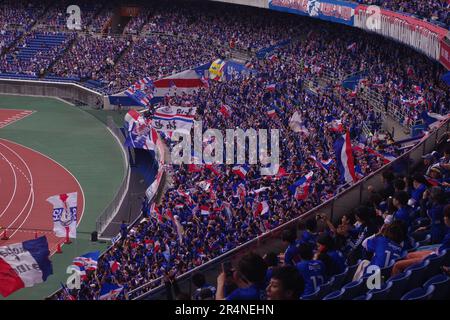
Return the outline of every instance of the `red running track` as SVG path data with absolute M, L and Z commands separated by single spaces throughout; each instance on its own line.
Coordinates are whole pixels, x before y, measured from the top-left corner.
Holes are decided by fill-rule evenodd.
M 49 242 L 50 250 L 53 254 L 56 249 L 58 243 L 62 243 L 64 239 L 58 238 L 53 234 L 52 205 L 45 200 L 50 196 L 63 193 L 78 192 L 78 214 L 77 219 L 79 224 L 82 217 L 84 208 L 84 196 L 80 185 L 74 176 L 60 164 L 40 153 L 23 146 L 4 139 L 0 139 L 0 235 L 6 229 L 9 240 L 0 240 L 0 246 L 35 238 L 36 231 L 38 236 L 46 235 Z

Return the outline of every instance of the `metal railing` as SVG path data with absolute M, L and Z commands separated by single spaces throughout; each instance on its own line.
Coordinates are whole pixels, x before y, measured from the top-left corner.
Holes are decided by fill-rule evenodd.
M 382 189 L 382 181 L 381 176 L 383 172 L 400 163 L 406 163 L 405 174 L 409 174 L 412 167 L 421 161 L 421 156 L 432 151 L 437 146 L 438 138 L 444 133 L 450 129 L 450 119 L 423 138 L 420 142 L 407 152 L 392 162 L 385 165 L 376 171 L 338 194 L 334 197 L 292 220 L 237 247 L 222 255 L 215 258 L 208 262 L 185 273 L 177 278 L 177 282 L 180 288 L 191 288 L 191 277 L 198 272 L 203 272 L 206 277 L 216 276 L 221 262 L 237 259 L 240 255 L 250 251 L 254 251 L 263 253 L 280 245 L 279 235 L 282 231 L 296 226 L 300 220 L 313 216 L 320 212 L 329 216 L 331 220 L 336 220 L 362 203 L 368 200 L 369 196 L 367 186 L 372 186 L 376 189 Z M 146 299 L 153 299 L 156 297 L 163 297 L 165 293 L 165 289 L 161 276 L 129 292 L 128 297 L 133 300 Z
M 103 210 L 102 214 L 97 218 L 96 223 L 96 230 L 100 236 L 115 216 L 120 208 L 127 193 L 129 185 L 131 168 L 130 169 L 129 153 L 124 147 L 125 138 L 120 130 L 116 125 L 112 117 L 108 116 L 106 124 L 111 133 L 118 141 L 123 152 L 126 171 L 126 173 L 123 178 L 121 184 L 116 193 L 114 197 L 107 207 Z

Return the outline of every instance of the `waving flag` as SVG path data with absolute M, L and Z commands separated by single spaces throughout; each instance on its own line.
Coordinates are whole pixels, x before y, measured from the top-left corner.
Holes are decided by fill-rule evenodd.
M 354 41 L 353 43 L 348 46 L 347 45 L 347 50 L 350 51 L 354 51 L 356 49 L 357 45 L 356 41 L 355 43 Z
M 210 210 L 209 206 L 203 205 L 204 206 L 200 206 L 200 211 L 201 215 L 208 215 L 210 214 Z
M 226 63 L 224 60 L 218 59 L 211 63 L 209 70 L 209 75 L 210 79 L 218 81 L 222 78 L 224 69 Z
M 265 85 L 267 86 L 265 87 L 267 91 L 271 92 L 275 92 L 276 88 L 276 84 L 267 84 L 269 85 Z
M 138 89 L 134 86 L 132 86 L 125 90 L 125 94 L 140 105 L 144 107 L 148 107 L 150 106 L 150 102 L 153 97 L 152 96 L 148 96 L 142 91 Z
M 334 145 L 334 149 L 337 161 L 337 166 L 339 170 L 342 182 L 356 182 L 357 178 L 355 172 L 355 168 L 349 131 L 347 133 L 341 136 L 335 141 Z
M 341 120 L 339 119 L 334 119 L 330 121 L 328 125 L 329 125 L 329 129 L 330 131 L 340 133 L 344 131 L 343 125 Z
M 271 118 L 275 118 L 277 115 L 277 113 L 275 109 L 274 108 L 270 108 L 269 110 L 268 108 L 267 115 Z
M 120 263 L 119 263 L 116 261 L 109 261 L 110 268 L 112 273 L 115 273 L 120 267 Z
M 232 113 L 232 111 L 230 107 L 228 105 L 222 104 L 220 108 L 220 113 L 226 118 L 230 117 Z
M 122 291 L 123 289 L 124 288 L 115 284 L 105 283 L 104 285 L 103 283 L 100 293 L 99 300 L 116 300 L 119 295 Z
M 50 253 L 46 236 L 43 236 L 36 239 L 25 241 L 23 242 L 0 247 L 0 293 L 3 297 L 7 297 L 14 292 L 25 287 L 32 287 L 36 284 L 42 283 L 53 273 L 52 264 L 49 258 Z
M 53 218 L 54 226 L 53 231 L 57 237 L 65 237 L 76 238 L 77 214 L 77 192 L 71 192 L 73 193 L 62 194 L 49 197 L 46 201 L 50 202 L 53 206 Z
M 255 209 L 254 214 L 255 217 L 262 215 L 263 215 L 269 212 L 269 207 L 267 201 L 262 201 L 258 203 Z
M 170 106 L 166 107 L 162 107 L 157 109 L 153 116 L 152 121 L 152 127 L 159 131 L 174 131 L 180 129 L 190 131 L 193 125 L 196 111 L 196 107 L 185 107 Z
M 289 188 L 290 191 L 294 196 L 296 200 L 303 200 L 307 198 L 309 194 L 309 188 L 311 184 L 313 173 L 311 170 L 310 172 L 298 180 L 292 185 Z
M 100 255 L 100 251 L 93 251 L 95 252 L 90 252 L 81 256 L 75 257 L 73 260 L 72 265 L 86 269 L 84 270 L 92 271 L 97 269 L 97 263 Z
M 332 158 L 326 160 L 322 159 L 320 161 L 321 164 L 323 169 L 327 172 L 328 172 L 331 166 L 334 162 Z
M 249 170 L 249 166 L 247 165 L 241 165 L 233 167 L 232 172 L 240 177 L 240 178 L 245 179 L 246 176 Z
M 421 117 L 426 125 L 433 129 L 434 128 L 438 126 L 440 122 L 446 120 L 449 116 L 450 115 L 445 115 L 445 116 L 438 114 L 424 111 L 421 113 Z

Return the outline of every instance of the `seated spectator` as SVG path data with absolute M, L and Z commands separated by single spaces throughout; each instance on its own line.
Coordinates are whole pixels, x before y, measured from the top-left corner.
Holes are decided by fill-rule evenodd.
M 296 266 L 297 269 L 303 280 L 305 284 L 305 288 L 302 296 L 305 296 L 311 294 L 321 285 L 325 283 L 326 279 L 326 273 L 325 266 L 322 261 L 318 260 L 313 260 L 314 255 L 313 250 L 310 245 L 306 243 L 302 243 L 299 247 L 299 253 L 301 260 Z
M 209 290 L 210 294 L 211 292 L 212 297 L 215 297 L 216 289 L 215 287 L 208 284 L 207 283 L 205 277 L 202 273 L 197 273 L 193 275 L 192 281 L 194 285 L 196 288 L 192 296 L 192 300 L 206 300 L 201 298 L 202 293 L 205 296 L 209 296 L 207 292 L 204 290 Z
M 410 226 L 411 221 L 413 218 L 413 210 L 408 204 L 408 200 L 409 196 L 408 193 L 404 192 L 405 191 L 401 191 L 394 194 L 393 200 L 393 204 L 396 209 L 397 209 L 393 215 L 392 217 L 392 221 L 402 221 L 408 229 Z
M 336 249 L 335 243 L 333 238 L 327 233 L 323 233 L 318 237 L 317 244 L 316 260 L 321 260 L 325 264 L 325 268 L 327 273 L 327 278 L 331 278 L 331 276 L 341 273 L 345 270 L 346 266 L 345 262 L 345 258 L 341 251 Z
M 296 242 L 296 238 L 295 229 L 287 229 L 289 230 L 284 230 L 282 234 L 282 240 L 283 242 L 288 244 L 288 246 L 284 254 L 284 265 L 290 265 L 294 266 L 298 260 L 298 251 Z
M 232 281 L 239 287 L 227 296 L 225 296 L 224 287 L 226 278 L 226 274 L 224 272 L 220 273 L 217 279 L 217 287 L 216 300 L 261 300 L 265 300 L 265 290 L 266 284 L 264 283 L 267 269 L 263 259 L 258 255 L 254 253 L 249 253 L 240 259 L 237 269 L 233 273 Z
M 267 300 L 298 300 L 302 293 L 304 289 L 304 281 L 300 276 L 296 268 L 292 266 L 284 266 L 280 267 L 274 268 L 273 273 L 268 286 L 267 285 L 266 292 Z
M 444 210 L 444 220 L 447 227 L 447 231 L 445 236 L 440 246 L 438 246 L 433 250 L 420 250 L 413 252 L 407 254 L 406 258 L 395 263 L 392 272 L 393 276 L 402 272 L 407 268 L 412 265 L 420 262 L 431 254 L 435 254 L 443 252 L 445 250 L 450 250 L 450 205 L 447 205 Z

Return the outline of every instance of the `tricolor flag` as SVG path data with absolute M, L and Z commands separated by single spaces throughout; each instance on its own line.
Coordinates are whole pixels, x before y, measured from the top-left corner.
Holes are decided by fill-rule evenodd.
M 232 172 L 240 177 L 240 178 L 245 179 L 246 176 L 249 170 L 249 166 L 247 165 L 239 165 L 232 168 Z
M 209 82 L 207 78 L 205 78 L 202 74 L 202 78 L 201 76 L 200 80 L 204 86 L 204 87 L 209 88 L 210 86 L 209 87 Z
M 354 41 L 353 43 L 348 46 L 347 45 L 347 50 L 352 51 L 356 49 L 357 45 L 356 41 L 355 43 Z
M 24 241 L 24 242 L 6 245 L 0 247 L 0 294 L 5 297 L 22 288 L 27 287 L 32 287 L 37 284 L 44 282 L 49 275 L 53 274 L 52 264 L 49 258 L 50 253 L 46 236 L 43 236 L 36 239 Z
M 313 173 L 311 170 L 310 172 L 298 180 L 292 185 L 289 188 L 290 191 L 294 196 L 296 200 L 303 200 L 307 198 L 309 194 L 309 188 L 311 184 Z
M 228 105 L 222 104 L 220 108 L 220 112 L 225 118 L 226 116 L 226 118 L 231 116 L 232 112 L 232 110 Z
M 46 201 L 50 202 L 53 207 L 53 220 L 54 224 L 53 231 L 57 237 L 65 237 L 76 238 L 77 216 L 77 192 L 70 193 L 66 193 L 49 197 Z
M 81 256 L 75 257 L 73 260 L 72 265 L 82 268 L 86 269 L 84 270 L 92 271 L 97 269 L 97 265 L 100 254 L 100 252 L 98 251 L 93 251 L 95 252 L 90 252 Z
M 135 87 L 136 86 L 132 86 L 125 90 L 125 94 L 140 105 L 144 107 L 149 107 L 150 105 L 150 100 L 154 97 L 150 96 L 152 95 L 148 96 L 143 92 Z
M 271 118 L 275 118 L 277 116 L 277 112 L 276 112 L 275 108 L 270 108 L 270 110 L 269 108 L 267 112 L 266 112 L 269 117 Z
M 200 206 L 200 211 L 201 215 L 208 215 L 210 214 L 210 210 L 209 206 L 203 205 L 204 206 Z
M 100 293 L 99 300 L 116 300 L 119 295 L 122 291 L 123 289 L 124 288 L 115 284 L 105 283 L 104 285 L 103 283 Z
M 256 217 L 262 215 L 263 215 L 269 212 L 269 207 L 267 201 L 262 201 L 258 203 L 254 212 L 254 216 Z
M 109 261 L 110 268 L 112 273 L 115 273 L 120 267 L 120 263 L 119 263 L 116 261 Z
M 211 188 L 212 184 L 212 181 L 210 180 L 204 180 L 197 183 L 197 185 L 202 189 L 205 191 L 207 191 Z
M 127 126 L 128 131 L 132 131 L 133 129 L 134 123 L 138 121 L 141 116 L 139 112 L 133 109 L 129 110 L 125 116 L 125 122 Z
M 329 129 L 330 131 L 340 133 L 344 131 L 343 125 L 341 120 L 339 119 L 334 119 L 329 122 Z
M 321 164 L 323 169 L 327 172 L 328 172 L 331 166 L 334 162 L 332 158 L 326 160 L 322 159 L 320 161 Z
M 450 115 L 446 115 L 444 116 L 439 114 L 423 111 L 421 114 L 421 118 L 423 119 L 424 123 L 432 129 L 438 126 L 440 122 L 446 120 L 449 116 Z
M 357 177 L 355 173 L 355 168 L 350 137 L 349 131 L 347 133 L 341 136 L 335 141 L 334 145 L 334 149 L 337 161 L 337 166 L 339 170 L 341 179 L 344 182 L 357 182 Z
M 265 87 L 267 91 L 272 92 L 274 92 L 276 89 L 276 84 L 267 84 L 269 85 L 265 85 L 267 86 Z

